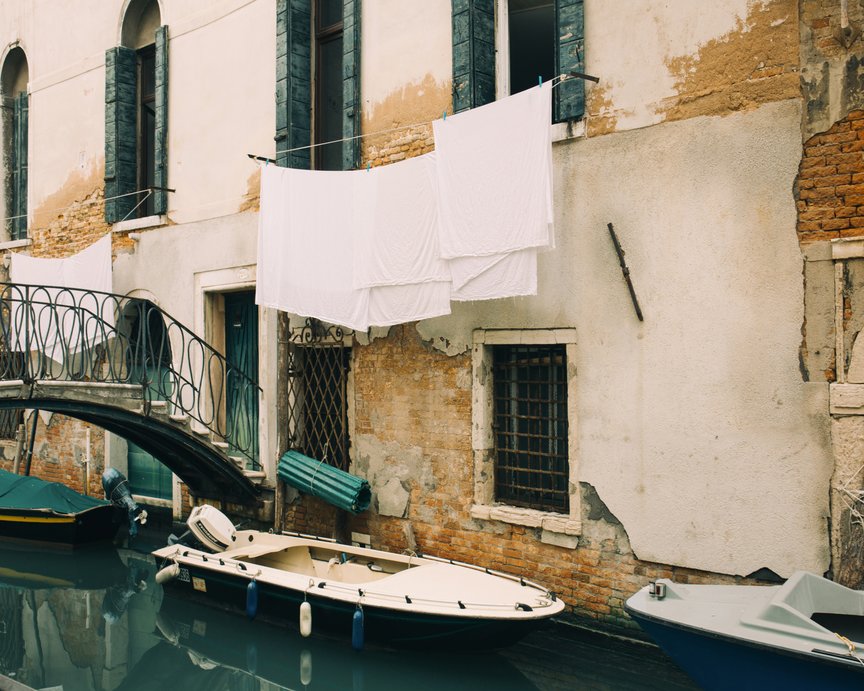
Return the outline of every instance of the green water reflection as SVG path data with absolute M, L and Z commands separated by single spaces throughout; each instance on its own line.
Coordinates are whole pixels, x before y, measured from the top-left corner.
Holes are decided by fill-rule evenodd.
M 244 617 L 165 596 L 153 579 L 155 568 L 149 555 L 126 549 L 103 549 L 72 552 L 36 551 L 0 546 L 0 674 L 37 689 L 60 687 L 65 691 L 167 691 L 175 688 L 187 691 L 271 691 L 277 689 L 397 690 L 486 689 L 498 691 L 541 689 L 684 689 L 695 688 L 653 648 L 582 636 L 560 627 L 535 634 L 513 648 L 493 654 L 452 654 L 375 650 L 353 651 L 349 640 L 303 639 L 296 630 L 247 621 Z

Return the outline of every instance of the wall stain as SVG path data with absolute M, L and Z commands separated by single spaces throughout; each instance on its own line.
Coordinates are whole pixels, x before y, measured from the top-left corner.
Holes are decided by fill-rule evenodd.
M 425 153 L 433 148 L 431 122 L 446 112 L 452 112 L 452 86 L 450 81 L 440 82 L 428 73 L 421 81 L 408 84 L 394 91 L 377 103 L 364 102 L 362 129 L 364 136 L 361 149 L 363 161 L 378 165 Z M 395 128 L 405 128 L 395 131 L 387 131 Z
M 618 116 L 610 93 L 611 89 L 610 85 L 601 83 L 594 86 L 588 91 L 586 99 L 586 116 L 587 136 L 592 137 L 611 133 L 616 131 Z
M 675 56 L 667 60 L 666 65 L 675 79 L 677 95 L 663 100 L 659 109 L 669 121 L 704 115 L 721 115 L 755 108 L 765 103 L 800 97 L 799 62 L 799 33 L 797 4 L 787 0 L 772 0 L 768 2 L 751 2 L 747 20 L 738 20 L 735 29 L 702 45 L 696 54 Z
M 241 213 L 248 211 L 260 211 L 260 195 L 261 169 L 260 166 L 251 174 L 247 180 L 247 189 L 244 200 L 237 211 Z

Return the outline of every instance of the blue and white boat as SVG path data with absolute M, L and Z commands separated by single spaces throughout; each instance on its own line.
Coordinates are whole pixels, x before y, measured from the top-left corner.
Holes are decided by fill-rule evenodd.
M 807 572 L 797 572 L 781 586 L 698 585 L 680 584 L 664 579 L 653 582 L 626 600 L 625 609 L 674 661 L 705 689 L 781 689 L 788 691 L 799 689 L 821 690 L 864 688 L 864 591 L 853 590 Z
M 546 588 L 525 579 L 479 567 L 423 555 L 400 554 L 329 541 L 309 536 L 235 529 L 229 518 L 211 506 L 201 506 L 192 511 L 186 524 L 206 550 L 176 543 L 152 552 L 160 569 L 155 579 L 170 592 L 216 606 L 245 612 L 250 616 L 277 623 L 299 624 L 301 633 L 325 631 L 331 634 L 351 636 L 353 646 L 360 649 L 365 641 L 389 647 L 405 648 L 496 649 L 513 643 L 564 610 L 564 603 Z

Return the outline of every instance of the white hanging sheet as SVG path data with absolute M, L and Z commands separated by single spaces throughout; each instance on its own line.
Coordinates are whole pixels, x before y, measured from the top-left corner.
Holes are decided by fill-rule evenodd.
M 112 292 L 111 236 L 108 234 L 77 254 L 62 259 L 36 258 L 17 253 L 11 253 L 9 273 L 11 283 L 52 287 L 26 289 L 22 286 L 14 295 L 29 299 L 33 311 L 32 321 L 27 325 L 18 309 L 19 303 L 14 304 L 11 317 L 12 347 L 18 351 L 41 350 L 47 357 L 62 364 L 68 355 L 105 340 L 114 335 L 116 302 L 99 295 L 88 295 L 86 291 Z
M 551 106 L 552 82 L 548 81 L 541 86 L 529 89 L 498 101 L 433 122 L 436 147 L 439 209 L 439 240 L 442 258 L 490 256 L 530 248 L 551 247 L 554 243 L 552 223 Z
M 370 289 L 369 312 L 369 322 L 371 326 L 391 326 L 450 314 L 451 283 L 447 282 L 428 282 L 409 285 L 377 286 Z
M 452 301 L 477 301 L 501 298 L 533 295 L 537 295 L 537 249 L 529 248 L 498 256 L 496 261 L 483 271 L 466 281 L 457 289 L 454 281 L 451 297 Z M 456 274 L 460 261 L 474 262 L 474 259 L 453 259 L 451 263 Z
M 447 262 L 441 259 L 438 238 L 438 212 L 436 154 L 432 152 L 390 165 L 373 168 L 361 180 L 363 191 L 359 212 L 355 258 L 355 287 L 389 286 L 414 284 L 426 282 L 446 282 L 451 279 Z
M 363 331 L 369 327 L 369 288 L 354 289 L 354 237 L 359 176 L 365 175 L 366 171 L 313 171 L 265 166 L 262 173 L 259 225 L 259 249 L 256 297 L 257 304 Z

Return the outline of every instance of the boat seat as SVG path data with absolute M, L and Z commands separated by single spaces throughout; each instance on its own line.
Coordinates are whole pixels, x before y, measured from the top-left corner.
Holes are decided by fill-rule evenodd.
M 272 545 L 245 546 L 224 552 L 220 556 L 248 563 L 288 571 L 299 574 L 312 576 L 316 575 L 310 551 L 307 546 L 296 546 L 281 550 Z

